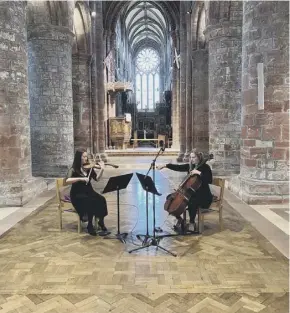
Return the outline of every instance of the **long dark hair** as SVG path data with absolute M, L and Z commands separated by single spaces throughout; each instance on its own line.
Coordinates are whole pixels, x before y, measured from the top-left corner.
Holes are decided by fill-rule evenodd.
M 74 171 L 78 174 L 82 174 L 81 173 L 82 160 L 81 162 L 82 154 L 86 151 L 82 150 L 77 150 L 75 153 L 74 159 L 72 167 Z

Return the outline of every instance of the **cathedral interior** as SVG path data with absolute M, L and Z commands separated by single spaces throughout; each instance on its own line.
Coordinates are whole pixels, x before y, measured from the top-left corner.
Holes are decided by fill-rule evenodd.
M 0 1 L 0 251 L 0 313 L 120 312 L 129 313 L 158 312 L 223 313 L 289 313 L 289 1 L 23 1 Z M 170 163 L 179 164 L 189 163 L 193 148 L 212 158 L 209 163 L 214 178 L 224 182 L 220 187 L 218 212 L 198 213 L 198 225 L 203 225 L 196 234 L 173 235 L 175 219 L 163 209 L 168 195 L 179 186 L 186 173 L 155 169 L 155 165 Z M 108 204 L 107 226 L 111 234 L 126 232 L 126 240 L 89 236 L 70 203 L 64 200 L 71 187 L 57 184 L 65 178 L 78 150 L 86 151 L 90 157 L 118 167 L 106 166 L 102 178 L 92 183 L 94 190 L 101 194 L 111 177 L 133 173 L 131 181 L 123 190 L 103 194 Z M 158 191 L 155 196 L 138 181 L 137 173 L 152 177 Z M 140 239 L 148 226 L 150 234 L 149 246 Z

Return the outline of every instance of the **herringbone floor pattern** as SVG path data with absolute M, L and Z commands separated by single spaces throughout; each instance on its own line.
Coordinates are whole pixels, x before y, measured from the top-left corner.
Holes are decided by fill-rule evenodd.
M 232 313 L 236 312 L 243 313 L 254 312 L 281 313 L 286 308 L 288 300 L 287 294 L 283 293 L 279 294 L 242 294 L 230 293 L 208 294 L 179 294 L 173 293 L 164 295 L 153 299 L 147 296 L 135 293 L 130 294 L 113 292 L 105 292 L 97 294 L 70 294 L 58 295 L 52 294 L 0 295 L 0 312 L 20 312 L 24 313 L 37 312 L 45 312 L 50 313 L 67 312 L 74 313 L 85 312 L 83 313 L 94 312 L 102 313 L 109 312 L 118 313 L 122 312 L 127 313 L 151 312 L 180 313 L 178 312 L 201 313 Z
M 65 213 L 63 222 L 64 228 L 61 233 L 58 229 L 58 218 L 55 199 L 34 214 L 17 225 L 1 238 L 0 255 L 0 313 L 22 313 L 31 312 L 44 313 L 81 312 L 92 313 L 113 312 L 136 313 L 151 312 L 174 313 L 172 312 L 207 313 L 215 312 L 244 313 L 258 312 L 267 313 L 285 313 L 289 311 L 288 290 L 288 261 L 265 239 L 261 236 L 226 203 L 224 216 L 225 230 L 219 233 L 216 216 L 212 216 L 206 219 L 204 236 L 193 236 L 166 238 L 161 241 L 161 245 L 179 255 L 175 258 L 153 247 L 130 254 L 126 251 L 141 243 L 130 234 L 126 245 L 116 240 L 107 240 L 100 237 L 91 237 L 84 232 L 78 235 L 76 217 L 71 213 Z M 128 191 L 122 193 L 121 231 L 129 231 L 136 225 L 133 233 L 144 232 L 144 197 L 134 180 Z M 108 200 L 110 213 L 106 220 L 107 227 L 115 233 L 116 217 L 115 194 L 106 195 Z M 159 175 L 157 181 L 165 197 L 169 188 Z M 158 210 L 157 222 L 163 223 L 165 216 L 163 210 Z M 137 224 L 138 210 L 128 204 L 138 206 L 139 216 Z M 162 228 L 168 228 L 166 222 Z

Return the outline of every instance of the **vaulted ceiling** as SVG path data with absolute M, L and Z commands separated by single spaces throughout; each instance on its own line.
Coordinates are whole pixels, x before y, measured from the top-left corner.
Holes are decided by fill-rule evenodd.
M 162 47 L 166 45 L 167 34 L 178 27 L 179 19 L 179 6 L 178 1 L 110 1 L 112 2 L 106 1 L 107 3 L 105 10 L 105 17 L 104 24 L 105 28 L 113 30 L 116 24 L 116 19 L 121 18 L 125 25 L 128 38 L 129 47 L 135 52 L 144 47 L 151 47 L 160 51 Z
M 132 47 L 142 40 L 151 39 L 162 45 L 165 42 L 166 34 L 169 28 L 166 22 L 165 18 L 154 2 L 143 1 L 135 3 L 133 1 L 128 8 L 125 14 L 125 21 L 127 32 L 129 39 L 129 45 Z

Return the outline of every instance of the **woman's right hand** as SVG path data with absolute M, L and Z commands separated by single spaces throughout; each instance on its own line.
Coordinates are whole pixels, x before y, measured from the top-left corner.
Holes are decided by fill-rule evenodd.
M 156 168 L 160 170 L 163 170 L 161 169 L 166 168 L 166 165 L 157 165 Z
M 82 177 L 81 180 L 82 181 L 86 183 L 90 182 L 89 181 L 89 178 L 87 177 Z

